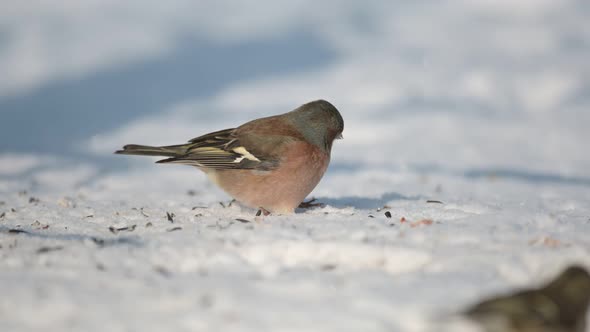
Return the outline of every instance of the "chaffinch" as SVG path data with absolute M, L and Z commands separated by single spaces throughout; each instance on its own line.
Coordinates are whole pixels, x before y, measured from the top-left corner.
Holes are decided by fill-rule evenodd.
M 479 303 L 467 311 L 466 315 L 483 326 L 486 332 L 586 332 L 586 315 L 590 301 L 590 275 L 583 267 L 573 266 L 565 270 L 555 279 L 539 289 L 525 290 L 510 295 L 495 298 Z
M 127 145 L 114 153 L 121 154 L 157 156 L 169 157 L 156 162 L 183 164 L 194 166 L 205 172 L 209 178 L 231 196 L 244 205 L 270 213 L 287 214 L 292 213 L 319 182 L 328 167 L 333 141 L 342 137 L 343 125 L 343 118 L 335 107 L 324 99 L 307 103 L 288 113 L 253 120 L 238 127 L 209 133 L 190 140 L 187 144 L 157 147 L 138 145 Z

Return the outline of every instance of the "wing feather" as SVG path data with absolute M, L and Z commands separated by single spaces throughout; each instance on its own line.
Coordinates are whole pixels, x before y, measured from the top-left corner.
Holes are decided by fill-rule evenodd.
M 158 163 L 175 163 L 195 166 L 203 168 L 222 169 L 251 169 L 268 170 L 274 167 L 278 164 L 278 160 L 272 156 L 268 156 L 251 152 L 247 147 L 242 145 L 237 135 L 235 127 L 211 133 L 191 139 L 187 145 L 186 153 L 176 156 L 158 161 Z

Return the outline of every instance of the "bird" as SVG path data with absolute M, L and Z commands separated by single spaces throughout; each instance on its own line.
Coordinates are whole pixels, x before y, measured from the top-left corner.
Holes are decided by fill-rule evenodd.
M 237 127 L 216 131 L 191 139 L 185 144 L 165 146 L 152 146 L 127 144 L 115 154 L 156 156 L 167 157 L 155 163 L 192 165 L 204 172 L 210 180 L 240 203 L 265 214 L 291 214 L 317 185 L 328 168 L 334 140 L 342 138 L 344 122 L 340 112 L 329 102 L 321 99 L 306 103 L 287 113 L 252 120 Z
M 590 301 L 590 274 L 582 266 L 574 265 L 564 270 L 561 274 L 541 288 L 535 289 L 522 290 L 510 295 L 496 297 L 482 302 L 468 309 L 465 313 L 467 317 L 481 325 L 486 332 L 586 332 L 586 315 Z

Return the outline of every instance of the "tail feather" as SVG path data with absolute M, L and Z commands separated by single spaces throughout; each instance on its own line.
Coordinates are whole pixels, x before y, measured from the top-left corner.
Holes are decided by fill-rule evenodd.
M 163 146 L 159 147 L 140 145 L 130 144 L 124 146 L 122 150 L 115 151 L 115 154 L 138 155 L 155 156 L 178 157 L 186 154 L 188 148 L 188 144 L 181 145 Z

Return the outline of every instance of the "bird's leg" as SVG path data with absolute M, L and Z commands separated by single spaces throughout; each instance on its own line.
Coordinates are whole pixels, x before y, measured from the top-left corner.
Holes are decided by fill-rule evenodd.
M 227 205 L 224 203 L 220 201 L 219 204 L 224 208 L 226 208 L 231 207 L 233 203 L 237 201 L 236 199 L 232 199 Z
M 260 207 L 256 214 L 257 217 L 261 215 L 262 213 L 265 216 L 267 216 L 271 214 L 270 212 L 262 207 Z
M 317 200 L 315 198 L 311 198 L 310 200 L 302 202 L 298 207 L 299 208 L 306 209 L 316 207 L 322 207 L 325 205 L 322 203 L 313 203 Z

